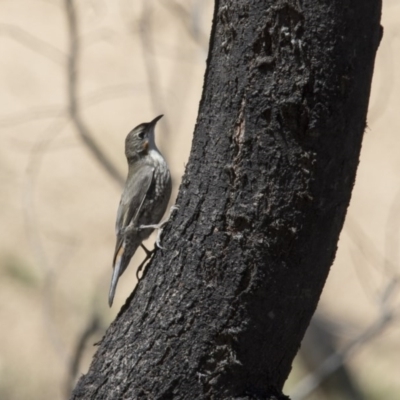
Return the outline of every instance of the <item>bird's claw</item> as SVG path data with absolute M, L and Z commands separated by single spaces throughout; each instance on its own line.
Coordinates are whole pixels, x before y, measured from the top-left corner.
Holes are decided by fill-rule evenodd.
M 155 243 L 158 248 L 162 250 L 165 250 L 165 248 L 161 246 L 160 241 L 160 237 L 162 232 L 162 228 L 161 228 L 157 236 L 156 242 Z
M 158 224 L 144 225 L 140 225 L 137 229 L 139 230 L 151 228 L 149 229 L 157 229 L 158 231 L 156 241 L 155 243 L 158 248 L 162 250 L 165 250 L 165 248 L 161 246 L 161 236 L 163 229 L 163 228 L 169 220 L 170 216 L 171 216 L 172 212 L 179 209 L 179 206 L 173 205 L 170 209 L 169 215 L 167 219 L 162 222 Z

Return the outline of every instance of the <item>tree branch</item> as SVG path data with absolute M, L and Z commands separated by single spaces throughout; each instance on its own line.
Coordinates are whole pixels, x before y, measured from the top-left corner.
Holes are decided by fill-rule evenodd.
M 108 175 L 120 185 L 124 185 L 125 179 L 106 155 L 93 137 L 83 120 L 80 114 L 80 107 L 78 93 L 79 78 L 78 75 L 78 68 L 80 52 L 80 43 L 79 39 L 76 12 L 73 0 L 64 0 L 67 18 L 70 42 L 70 46 L 68 62 L 68 109 L 70 117 L 84 144 Z
M 177 199 L 179 210 L 164 230 L 163 245 L 166 250 L 157 251 L 144 276 L 104 337 L 87 375 L 81 378 L 72 395 L 73 400 L 130 398 L 141 399 L 283 399 L 282 386 L 290 371 L 292 362 L 314 311 L 334 257 L 353 186 L 365 124 L 375 54 L 380 40 L 380 2 L 373 0 L 354 0 L 344 8 L 341 1 L 324 0 L 236 2 L 216 0 L 204 88 L 190 157 Z

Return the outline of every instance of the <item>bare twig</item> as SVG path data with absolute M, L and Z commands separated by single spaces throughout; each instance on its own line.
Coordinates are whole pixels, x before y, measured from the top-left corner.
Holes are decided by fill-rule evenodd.
M 0 127 L 3 128 L 13 127 L 22 124 L 31 122 L 36 120 L 52 118 L 59 116 L 63 113 L 62 106 L 51 105 L 47 106 L 37 107 L 19 112 L 15 113 L 12 115 L 5 116 L 0 119 Z
M 0 128 L 6 128 L 13 127 L 22 124 L 42 119 L 45 119 L 63 116 L 67 116 L 67 112 L 63 106 L 59 105 L 51 105 L 45 106 L 37 107 L 0 118 Z M 83 96 L 79 100 L 82 109 L 110 100 L 127 96 L 132 96 L 137 91 L 141 91 L 143 88 L 139 85 L 134 85 L 126 83 L 122 83 L 120 84 L 112 85 L 101 88 Z
M 108 28 L 100 28 L 88 33 L 80 37 L 81 42 L 81 46 L 83 49 L 89 47 L 98 42 L 103 42 L 116 43 L 118 40 L 118 33 L 114 29 Z
M 365 260 L 370 263 L 376 268 L 383 265 L 384 267 L 383 272 L 386 276 L 386 284 L 384 289 L 380 291 L 378 298 L 376 299 L 379 309 L 379 315 L 375 321 L 348 344 L 342 351 L 334 353 L 330 356 L 313 372 L 300 381 L 292 391 L 291 399 L 296 400 L 304 400 L 326 379 L 339 369 L 345 362 L 350 357 L 361 347 L 365 345 L 384 331 L 393 320 L 399 316 L 393 303 L 395 295 L 398 291 L 399 287 L 399 276 L 397 258 L 397 249 L 396 245 L 398 236 L 397 226 L 393 227 L 398 219 L 399 214 L 398 209 L 398 202 L 394 201 L 391 211 L 389 215 L 386 239 L 386 247 L 385 254 L 381 254 L 372 240 L 366 235 L 362 229 L 354 219 L 348 217 L 346 227 L 350 237 L 357 247 L 360 254 L 364 256 Z M 364 279 L 365 267 L 360 275 L 360 279 Z
M 47 42 L 35 36 L 31 33 L 15 25 L 4 23 L 0 23 L 0 36 L 4 35 L 10 37 L 14 40 L 26 47 L 43 56 L 54 62 L 59 65 L 65 66 L 67 56 L 61 50 Z
M 398 280 L 394 281 L 390 281 L 381 295 L 380 306 L 380 312 L 378 318 L 366 329 L 354 339 L 341 351 L 333 354 L 326 359 L 315 371 L 308 375 L 303 379 L 294 387 L 290 396 L 292 400 L 303 400 L 319 386 L 319 384 L 333 373 L 351 356 L 361 347 L 383 332 L 383 331 L 393 319 L 398 317 L 394 308 L 390 307 L 388 303 L 398 287 Z
M 313 371 L 319 367 L 329 356 L 336 352 L 338 347 L 337 340 L 338 336 L 348 335 L 349 328 L 349 323 L 345 323 L 344 321 L 332 320 L 324 313 L 320 311 L 314 315 L 303 339 L 299 355 L 301 357 L 302 363 L 307 369 L 307 371 Z M 356 381 L 353 377 L 349 366 L 344 363 L 325 380 L 321 382 L 315 395 L 317 397 L 326 397 L 330 399 L 353 400 L 365 400 L 362 391 Z
M 73 0 L 64 0 L 65 7 L 66 11 L 70 42 L 70 46 L 68 64 L 68 109 L 70 117 L 76 128 L 82 141 L 101 166 L 115 182 L 122 186 L 125 180 L 121 173 L 117 169 L 111 161 L 101 149 L 85 124 L 80 114 L 80 107 L 78 93 L 79 76 L 78 75 L 78 68 L 80 53 L 80 44 L 78 32 L 77 19 L 76 11 L 74 5 Z

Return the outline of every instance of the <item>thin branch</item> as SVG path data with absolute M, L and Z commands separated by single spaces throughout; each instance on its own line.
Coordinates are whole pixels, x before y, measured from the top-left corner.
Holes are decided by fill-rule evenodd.
M 13 127 L 22 124 L 42 119 L 53 118 L 63 113 L 66 115 L 68 113 L 62 105 L 49 105 L 47 106 L 43 106 L 37 107 L 10 115 L 4 117 L 0 119 L 0 127 L 3 128 Z M 122 83 L 120 84 L 112 85 L 101 88 L 79 98 L 78 99 L 82 109 L 110 100 L 127 96 L 131 96 L 135 93 L 133 92 L 142 90 L 141 85 L 134 85 L 126 83 Z
M 293 400 L 304 400 L 326 379 L 331 375 L 351 356 L 361 347 L 383 332 L 386 327 L 396 318 L 398 318 L 395 307 L 390 307 L 389 303 L 398 288 L 399 281 L 395 280 L 388 283 L 381 295 L 380 304 L 380 312 L 378 318 L 366 329 L 348 344 L 342 351 L 335 353 L 330 356 L 313 372 L 304 378 L 294 387 L 289 397 Z
M 0 119 L 0 127 L 5 128 L 14 127 L 21 124 L 27 123 L 38 120 L 52 118 L 59 116 L 61 113 L 65 113 L 62 106 L 54 105 L 44 106 L 36 107 L 9 115 L 5 116 Z
M 3 35 L 8 36 L 19 43 L 33 51 L 64 67 L 66 63 L 67 56 L 61 50 L 49 43 L 35 36 L 29 32 L 15 25 L 4 23 L 0 23 L 0 36 Z
M 117 43 L 119 38 L 118 37 L 118 32 L 110 28 L 106 27 L 104 28 L 100 28 L 86 34 L 81 37 L 81 43 L 82 48 L 87 48 L 99 42 Z
M 389 215 L 386 239 L 386 249 L 385 254 L 381 254 L 374 243 L 364 232 L 356 221 L 348 217 L 346 229 L 351 239 L 357 247 L 359 252 L 364 256 L 365 260 L 374 266 L 383 265 L 386 278 L 386 284 L 384 289 L 380 291 L 377 301 L 379 308 L 379 314 L 376 320 L 347 345 L 342 351 L 334 353 L 330 356 L 313 372 L 300 381 L 293 390 L 291 397 L 294 400 L 301 400 L 305 399 L 326 379 L 339 369 L 354 352 L 369 342 L 383 332 L 392 321 L 400 316 L 396 313 L 396 308 L 392 303 L 399 287 L 399 275 L 397 269 L 397 249 L 394 244 L 398 235 L 397 226 L 395 233 L 389 228 L 389 224 L 396 222 L 399 214 L 397 208 L 397 202 L 394 201 Z M 364 279 L 365 269 L 364 274 L 360 274 L 360 279 Z M 395 251 L 395 255 L 389 255 Z M 396 259 L 394 263 L 392 257 Z
M 78 32 L 76 9 L 72 0 L 64 0 L 67 18 L 70 43 L 69 57 L 68 62 L 68 110 L 70 117 L 76 128 L 82 141 L 101 166 L 108 174 L 113 179 L 121 186 L 124 184 L 125 179 L 111 161 L 102 150 L 83 121 L 80 112 L 80 107 L 79 98 L 77 94 L 79 81 L 78 68 L 80 53 L 80 42 Z

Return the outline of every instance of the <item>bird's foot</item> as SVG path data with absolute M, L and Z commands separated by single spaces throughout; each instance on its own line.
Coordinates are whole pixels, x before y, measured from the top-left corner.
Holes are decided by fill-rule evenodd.
M 161 245 L 161 235 L 164 227 L 169 220 L 171 215 L 174 210 L 178 210 L 179 208 L 180 207 L 173 205 L 170 209 L 169 215 L 168 216 L 165 220 L 158 224 L 147 225 L 143 225 L 139 226 L 139 229 L 144 229 L 149 228 L 158 230 L 156 241 L 156 246 L 160 249 L 164 249 Z

